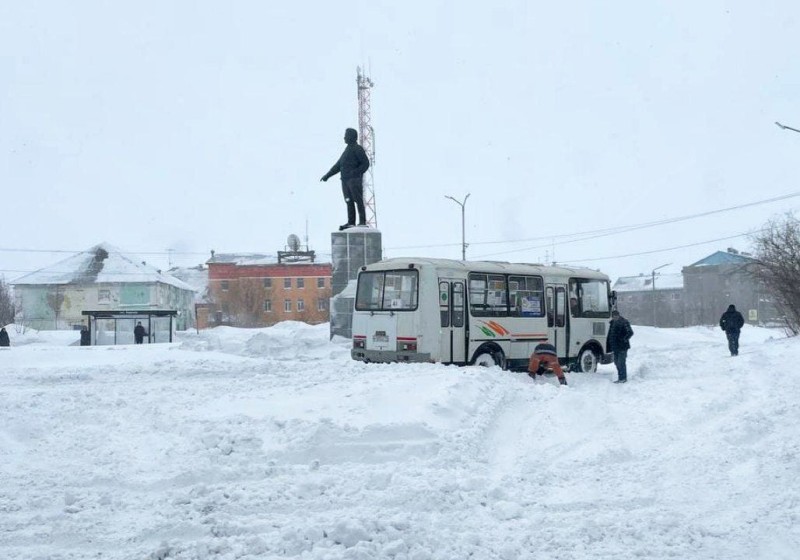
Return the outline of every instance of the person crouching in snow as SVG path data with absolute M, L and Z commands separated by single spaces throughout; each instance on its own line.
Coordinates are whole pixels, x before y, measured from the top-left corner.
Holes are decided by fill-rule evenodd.
M 550 371 L 556 374 L 561 385 L 568 385 L 563 372 L 559 363 L 555 346 L 546 341 L 535 346 L 533 353 L 530 358 L 528 369 L 529 375 L 534 378 L 537 374 L 541 375 Z

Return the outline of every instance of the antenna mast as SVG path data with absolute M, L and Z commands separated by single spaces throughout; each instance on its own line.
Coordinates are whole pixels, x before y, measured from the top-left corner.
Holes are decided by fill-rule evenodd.
M 373 170 L 375 163 L 375 143 L 374 130 L 371 124 L 371 89 L 374 85 L 371 79 L 363 73 L 361 67 L 357 67 L 358 116 L 360 142 L 370 161 L 370 166 L 363 178 L 363 185 L 364 203 L 367 216 L 367 225 L 377 228 L 377 216 L 375 199 Z

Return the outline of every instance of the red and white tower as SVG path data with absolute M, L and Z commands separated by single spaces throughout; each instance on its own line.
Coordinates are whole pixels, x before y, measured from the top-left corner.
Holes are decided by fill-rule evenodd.
M 377 228 L 377 217 L 374 186 L 375 146 L 374 130 L 371 123 L 371 89 L 374 85 L 371 79 L 363 73 L 361 67 L 357 67 L 357 74 L 359 140 L 370 161 L 370 167 L 363 177 L 363 192 L 367 223 L 370 227 Z

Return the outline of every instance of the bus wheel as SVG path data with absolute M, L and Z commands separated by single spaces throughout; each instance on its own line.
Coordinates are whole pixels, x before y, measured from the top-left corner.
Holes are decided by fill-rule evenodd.
M 598 363 L 598 357 L 591 348 L 585 348 L 580 353 L 578 361 L 578 371 L 585 373 L 592 373 L 596 372 Z
M 505 369 L 505 358 L 502 351 L 483 351 L 475 358 L 474 365 L 484 367 L 498 366 L 502 369 Z

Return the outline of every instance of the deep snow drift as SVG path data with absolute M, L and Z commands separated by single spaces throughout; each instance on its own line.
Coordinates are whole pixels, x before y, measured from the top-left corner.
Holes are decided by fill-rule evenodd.
M 718 328 L 658 329 L 637 326 L 629 357 L 629 384 L 613 385 L 614 366 L 602 366 L 597 374 L 568 374 L 569 387 L 497 369 L 432 365 L 367 365 L 349 360 L 348 340 L 328 342 L 328 327 L 288 323 L 264 330 L 221 329 L 180 334 L 175 344 L 84 348 L 72 345 L 78 333 L 18 333 L 11 327 L 12 349 L 0 349 L 0 556 L 5 559 L 372 559 L 665 558 L 796 559 L 800 538 L 800 339 L 784 339 L 781 332 L 745 327 L 739 357 L 729 358 L 724 335 Z

